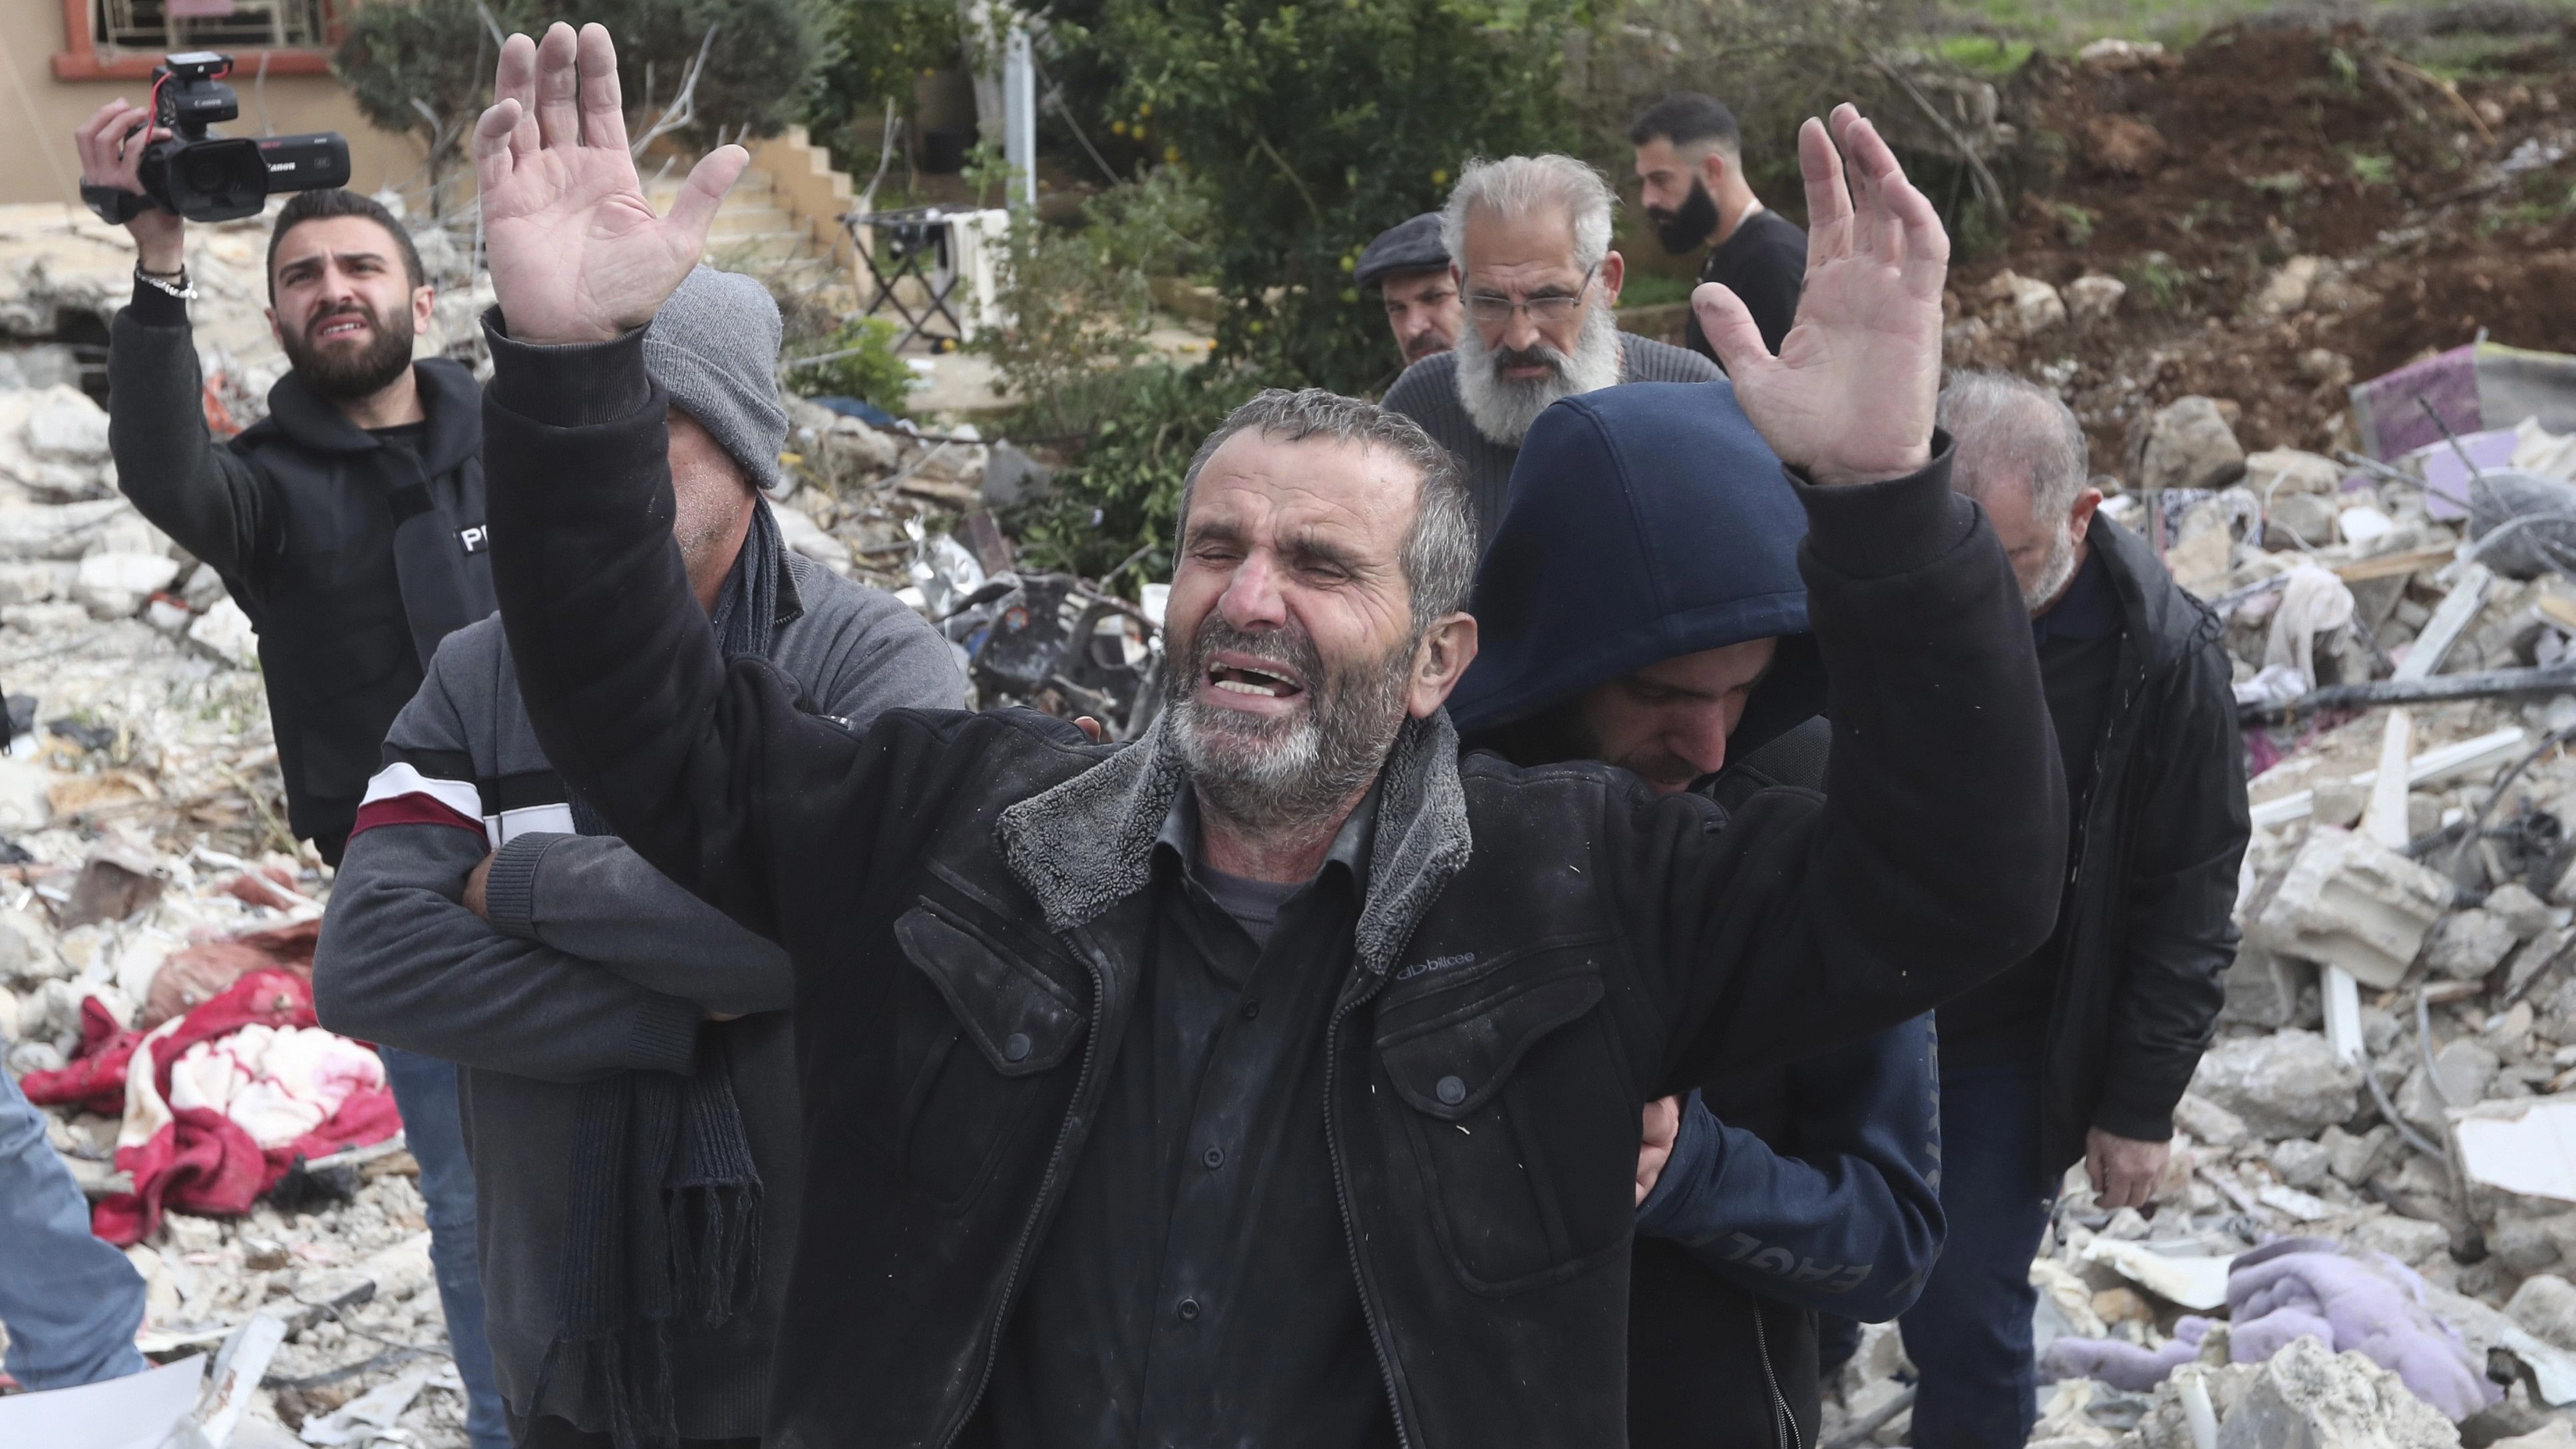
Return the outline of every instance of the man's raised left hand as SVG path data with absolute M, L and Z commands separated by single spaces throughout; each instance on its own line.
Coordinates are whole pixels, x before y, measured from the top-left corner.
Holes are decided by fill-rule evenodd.
M 1721 284 L 1700 285 L 1693 306 L 1746 414 L 1780 458 L 1820 484 L 1878 481 L 1911 473 L 1928 462 L 1941 361 L 1942 297 L 1950 245 L 1934 207 L 1907 179 L 1887 143 L 1853 105 L 1835 108 L 1829 126 L 1809 118 L 1798 138 L 1809 209 L 1809 260 L 1795 323 L 1773 357 L 1743 302 Z

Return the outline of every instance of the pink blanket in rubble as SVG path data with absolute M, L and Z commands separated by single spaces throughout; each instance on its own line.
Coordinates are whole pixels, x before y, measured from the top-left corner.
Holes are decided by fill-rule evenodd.
M 222 993 L 146 1033 L 124 1029 L 95 997 L 84 1003 L 84 1040 L 79 1057 L 59 1072 L 31 1073 L 21 1085 L 31 1100 L 123 1112 L 115 1161 L 134 1178 L 134 1191 L 105 1197 L 93 1207 L 93 1229 L 104 1240 L 124 1246 L 152 1234 L 166 1208 L 211 1215 L 238 1215 L 298 1162 L 388 1138 L 401 1127 L 381 1061 L 370 1048 L 317 1027 L 308 984 L 293 972 L 265 968 L 245 974 Z

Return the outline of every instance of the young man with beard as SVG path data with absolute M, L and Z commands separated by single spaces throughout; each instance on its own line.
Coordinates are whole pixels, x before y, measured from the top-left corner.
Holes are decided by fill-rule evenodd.
M 387 762 L 359 815 L 315 959 L 315 997 L 326 1026 L 462 1063 L 494 1359 L 523 1449 L 608 1449 L 621 1422 L 646 1444 L 756 1444 L 798 1207 L 799 1149 L 786 957 L 649 867 L 566 792 L 531 731 L 498 618 L 451 635 L 386 743 Z M 830 714 L 860 729 L 890 708 L 959 708 L 965 686 L 946 641 L 890 595 L 840 579 L 788 550 L 757 488 L 774 483 L 788 422 L 771 379 L 782 327 L 776 304 L 752 278 L 698 268 L 658 313 L 644 340 L 646 372 L 670 398 L 671 525 L 693 596 L 726 654 L 768 660 Z
M 720 657 L 668 533 L 665 404 L 642 360 L 642 332 L 687 269 L 745 153 L 720 147 L 657 219 L 634 175 L 607 31 L 556 26 L 539 46 L 512 36 L 473 143 L 497 299 L 488 403 L 502 613 L 529 713 L 548 757 L 640 855 L 788 951 L 807 1148 L 798 1244 L 772 1384 L 768 1444 L 1606 1444 L 1626 1432 L 1626 1302 L 1641 1103 L 1714 1071 L 1787 1061 L 1908 1019 L 2044 938 L 2065 848 L 2062 786 L 2008 564 L 1972 505 L 1947 489 L 1947 442 L 1932 430 L 1947 239 L 1879 136 L 1847 106 L 1832 127 L 1863 179 L 1847 188 L 1835 140 L 1811 122 L 1801 144 L 1820 227 L 1811 350 L 1770 359 L 1740 305 L 1711 288 L 1704 303 L 1751 419 L 1800 480 L 1810 607 L 1835 688 L 1832 797 L 1765 791 L 1721 831 L 1709 801 L 1652 795 L 1592 764 L 1527 771 L 1459 752 L 1442 703 L 1475 653 L 1470 517 L 1448 457 L 1415 426 L 1375 406 L 1317 392 L 1264 394 L 1227 419 L 1187 469 L 1168 622 L 1174 684 L 1145 738 L 1109 747 L 1030 715 L 894 711 L 860 734 L 799 708 L 796 687 L 763 661 Z
M 1570 399 L 1543 413 L 1521 451 L 1508 510 L 1480 568 L 1473 603 L 1481 651 L 1448 704 L 1467 748 L 1490 748 L 1526 768 L 1589 759 L 1625 767 L 1659 795 L 1694 789 L 1719 803 L 1721 821 L 1750 809 L 1760 789 L 1824 787 L 1826 683 L 1795 560 L 1807 521 L 1774 456 L 1723 385 L 1637 384 Z M 1786 1449 L 1814 1443 L 1821 1411 L 1824 1330 L 1856 1335 L 1851 1320 L 1890 1320 L 1910 1304 L 1940 1245 L 1939 1144 L 1930 1017 L 1920 1016 L 1887 1032 L 1776 1067 L 1722 1073 L 1647 1109 L 1647 1142 L 1673 1141 L 1667 1160 L 1643 1165 L 1629 1309 L 1629 1444 L 1641 1449 Z
M 1441 237 L 1440 213 L 1418 215 L 1381 233 L 1361 252 L 1354 270 L 1354 285 L 1363 290 L 1374 288 L 1381 293 L 1388 322 L 1404 366 L 1454 348 L 1461 329 L 1462 313 L 1458 288 L 1450 269 L 1450 258 Z
M 1471 162 L 1453 189 L 1442 217 L 1442 234 L 1469 319 L 1454 350 L 1415 363 L 1387 393 L 1384 406 L 1415 421 L 1460 462 L 1482 548 L 1499 522 L 1520 442 L 1542 410 L 1560 398 L 1628 382 L 1713 380 L 1721 374 L 1706 358 L 1618 330 L 1615 311 L 1625 260 L 1609 247 L 1616 196 L 1595 169 L 1569 156 L 1540 155 Z
M 1706 95 L 1684 92 L 1669 96 L 1645 112 L 1630 129 L 1643 210 L 1655 224 L 1660 243 L 1671 256 L 1709 247 L 1699 281 L 1724 285 L 1746 303 L 1768 348 L 1776 352 L 1795 319 L 1809 251 L 1806 232 L 1765 207 L 1744 177 L 1739 126 L 1727 106 Z M 1686 346 L 1714 361 L 1717 357 L 1695 315 L 1686 326 Z
M 2098 513 L 2082 428 L 2053 392 L 2001 373 L 1957 376 L 1940 396 L 1940 419 L 1957 440 L 1955 486 L 1980 502 L 2009 552 L 2024 598 L 2071 799 L 2070 875 L 2051 939 L 2004 975 L 1940 1007 L 1943 1200 L 1952 1231 L 1940 1261 L 1901 1327 L 1921 1377 L 1911 1431 L 1918 1449 L 2021 1443 L 2035 1419 L 2029 1268 L 2065 1169 L 2080 1159 L 2102 1207 L 2145 1204 L 2167 1165 L 2173 1110 L 2211 1038 L 2238 936 L 2231 917 L 2250 821 L 2222 623 L 2174 583 L 2146 544 Z
M 417 689 L 442 638 L 494 610 L 484 502 L 479 389 L 462 363 L 412 359 L 414 340 L 428 325 L 434 296 L 407 233 L 382 206 L 349 191 L 297 192 L 281 209 L 268 248 L 269 321 L 291 367 L 269 392 L 269 417 L 221 444 L 210 436 L 189 317 L 184 224 L 175 213 L 148 207 L 127 223 L 139 252 L 133 301 L 110 326 L 110 443 L 120 487 L 145 517 L 218 573 L 255 628 L 292 830 L 336 866 L 388 726 Z M 421 1172 L 451 1345 L 468 1392 L 474 1449 L 504 1449 L 507 1441 L 483 1335 L 473 1246 L 472 1186 L 457 1122 L 453 1066 L 389 1048 L 385 1062 Z M 85 182 L 140 192 L 137 176 L 151 112 L 117 100 L 102 107 L 75 133 Z

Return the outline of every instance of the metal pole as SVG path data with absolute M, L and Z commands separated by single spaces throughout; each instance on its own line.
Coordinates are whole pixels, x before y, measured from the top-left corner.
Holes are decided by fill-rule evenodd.
M 1025 23 L 1014 15 L 1006 41 L 1004 80 L 1006 125 L 1005 154 L 1024 205 L 1034 210 L 1037 201 L 1035 129 L 1037 113 L 1035 75 L 1030 39 Z

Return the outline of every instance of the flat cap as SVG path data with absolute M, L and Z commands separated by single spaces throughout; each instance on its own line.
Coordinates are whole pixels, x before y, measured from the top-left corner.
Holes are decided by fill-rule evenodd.
M 1449 268 L 1450 259 L 1441 237 L 1441 213 L 1429 212 L 1412 218 L 1380 234 L 1363 251 L 1355 267 L 1355 284 L 1363 288 L 1373 286 L 1390 273 Z

